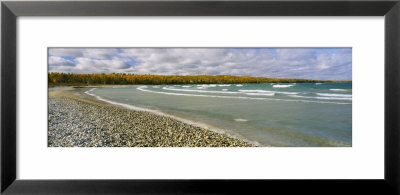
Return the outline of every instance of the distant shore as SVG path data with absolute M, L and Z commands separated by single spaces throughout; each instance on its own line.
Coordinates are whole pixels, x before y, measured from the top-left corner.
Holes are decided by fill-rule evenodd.
M 149 112 L 132 110 L 100 101 L 84 92 L 90 89 L 89 87 L 80 88 L 66 87 L 51 87 L 49 90 L 48 104 L 49 108 L 48 125 L 48 146 L 51 147 L 255 147 L 255 145 L 242 140 L 179 121 L 173 118 L 166 116 L 162 116 Z
M 102 85 L 152 85 L 197 84 L 233 84 L 266 83 L 318 83 L 341 82 L 353 82 L 350 80 L 319 80 L 309 79 L 287 78 L 277 78 L 261 77 L 245 76 L 223 75 L 170 75 L 132 74 L 118 73 L 96 74 L 97 73 L 88 74 L 64 73 L 60 72 L 48 72 L 48 86 L 79 86 Z

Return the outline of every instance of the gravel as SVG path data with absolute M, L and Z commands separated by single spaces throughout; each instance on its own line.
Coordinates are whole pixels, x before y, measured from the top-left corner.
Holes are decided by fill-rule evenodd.
M 51 147 L 256 147 L 253 144 L 222 134 L 214 132 L 195 126 L 181 122 L 166 116 L 162 116 L 143 111 L 136 111 L 127 109 L 113 105 L 103 103 L 92 99 L 88 96 L 81 93 L 55 93 L 52 90 L 49 94 L 48 105 L 49 110 L 48 121 L 48 146 Z

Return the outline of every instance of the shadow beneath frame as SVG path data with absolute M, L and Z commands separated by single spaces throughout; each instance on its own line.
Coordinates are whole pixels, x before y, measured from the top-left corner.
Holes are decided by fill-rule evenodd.
M 16 180 L 3 194 L 103 194 L 249 194 L 305 194 L 309 195 L 316 194 L 320 195 L 331 194 L 394 194 L 398 194 L 389 185 L 385 180 Z

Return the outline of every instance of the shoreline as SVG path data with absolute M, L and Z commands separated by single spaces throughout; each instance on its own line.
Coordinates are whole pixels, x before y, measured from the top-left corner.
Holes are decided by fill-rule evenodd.
M 225 135 L 231 138 L 238 139 L 257 146 L 262 146 L 260 143 L 253 141 L 247 139 L 240 135 L 237 135 L 233 133 L 231 133 L 226 130 L 220 128 L 214 127 L 211 125 L 204 123 L 199 122 L 189 119 L 170 114 L 165 113 L 161 111 L 157 110 L 150 109 L 123 103 L 116 102 L 106 99 L 103 98 L 89 92 L 97 88 L 95 87 L 89 87 L 92 88 L 84 92 L 86 94 L 95 97 L 97 100 L 102 101 L 106 103 L 118 106 L 132 110 L 149 112 L 157 115 L 162 116 L 168 117 L 190 125 L 196 126 L 213 132 Z
M 183 118 L 163 113 L 163 112 L 120 103 L 107 100 L 90 93 L 90 91 L 100 86 L 76 87 L 69 87 L 49 88 L 49 124 L 48 147 L 55 147 L 59 146 L 63 147 L 86 146 L 90 147 L 94 146 L 141 147 L 139 146 L 152 147 L 256 147 L 261 145 L 231 134 L 223 130 L 217 130 L 206 124 L 202 124 Z M 67 129 L 59 130 L 58 126 L 74 124 L 74 121 L 84 127 L 84 133 L 78 128 L 71 130 Z M 109 136 L 126 137 L 127 134 L 131 137 L 122 139 L 124 141 L 128 140 L 127 143 L 107 137 Z M 105 118 L 110 121 L 119 120 L 119 122 L 106 124 L 107 122 L 98 118 Z M 61 114 L 66 112 L 66 116 L 58 117 L 57 109 L 61 110 Z M 76 134 L 80 139 L 72 138 L 72 144 L 70 136 Z M 107 132 L 107 136 L 99 136 L 96 133 L 101 133 Z M 111 130 L 111 135 L 109 129 L 102 128 L 108 125 Z M 68 138 L 69 142 L 59 141 Z M 96 135 L 91 135 L 95 128 Z M 102 116 L 110 113 L 114 113 L 109 116 Z M 72 118 L 76 115 L 80 115 L 78 118 Z M 88 123 L 80 121 L 86 119 Z M 111 143 L 101 139 L 107 139 Z M 81 136 L 86 138 L 82 141 Z M 157 142 L 154 139 L 162 140 Z M 114 131 L 119 132 L 114 135 Z M 85 143 L 86 140 L 91 143 Z

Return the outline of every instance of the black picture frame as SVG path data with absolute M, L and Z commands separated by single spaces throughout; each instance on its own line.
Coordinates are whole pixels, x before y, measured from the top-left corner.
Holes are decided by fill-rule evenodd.
M 342 0 L 338 1 L 312 0 L 295 0 L 225 1 L 221 0 L 211 1 L 186 1 L 182 0 L 164 1 L 108 1 L 1 1 L 1 8 L 1 152 L 1 193 L 6 194 L 257 194 L 340 194 L 355 193 L 400 194 L 399 176 L 400 168 L 400 136 L 399 132 L 400 128 L 400 95 L 400 0 Z M 385 174 L 383 180 L 24 180 L 16 179 L 16 150 L 16 115 L 17 81 L 16 36 L 17 30 L 16 21 L 18 16 L 385 16 L 385 160 Z

